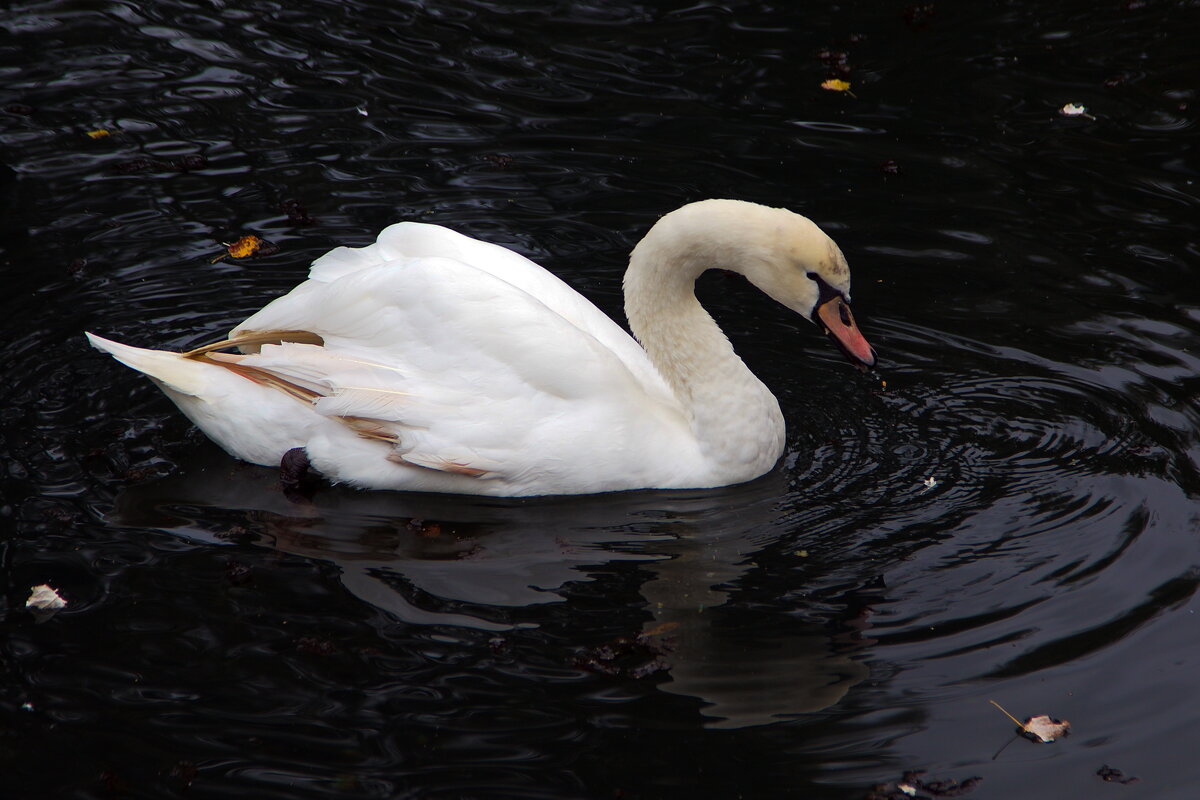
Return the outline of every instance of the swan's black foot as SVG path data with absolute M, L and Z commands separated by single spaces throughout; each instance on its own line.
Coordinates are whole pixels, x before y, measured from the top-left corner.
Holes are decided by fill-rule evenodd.
M 280 460 L 280 480 L 285 497 L 294 502 L 307 502 L 311 499 L 317 488 L 317 476 L 311 468 L 310 463 L 304 448 L 294 448 L 287 451 Z

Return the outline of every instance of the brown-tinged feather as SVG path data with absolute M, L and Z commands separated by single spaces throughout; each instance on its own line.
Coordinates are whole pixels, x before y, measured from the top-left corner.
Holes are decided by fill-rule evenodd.
M 294 334 L 307 335 L 321 342 L 315 335 L 292 331 L 286 332 L 276 331 L 239 337 L 210 345 L 185 353 L 185 357 L 206 361 L 223 367 L 260 385 L 276 389 L 310 406 L 325 395 L 289 381 L 268 370 L 244 364 L 245 355 L 216 352 L 225 347 L 272 343 L 283 341 L 300 341 Z M 333 418 L 350 428 L 357 435 L 368 440 L 377 441 L 393 446 L 400 444 L 401 439 L 391 426 L 381 420 L 352 416 L 334 416 Z M 488 475 L 488 471 L 445 458 L 423 459 L 423 463 L 407 460 L 403 454 L 394 451 L 386 455 L 387 459 L 396 463 L 479 478 Z
M 386 442 L 394 445 L 400 443 L 400 438 L 395 432 L 391 431 L 380 421 L 360 417 L 344 416 L 333 417 L 350 427 L 358 436 L 368 439 Z
M 455 473 L 477 478 L 488 474 L 487 470 L 472 467 L 455 462 L 449 461 L 444 461 L 443 471 Z
M 407 466 L 415 466 L 427 469 L 458 474 L 478 478 L 488 475 L 490 471 L 477 468 L 444 458 L 432 458 L 419 461 L 410 460 L 405 454 L 394 452 L 387 457 L 389 461 Z
M 223 367 L 258 384 L 279 390 L 311 406 L 319 398 L 324 395 L 291 382 L 268 371 L 240 363 L 242 357 L 224 354 L 216 354 L 216 358 L 210 354 L 201 356 L 202 359 Z
M 246 331 L 234 337 L 224 340 L 210 343 L 183 353 L 184 358 L 197 358 L 212 352 L 233 347 L 242 348 L 244 352 L 258 353 L 263 344 L 280 344 L 286 342 L 323 346 L 324 340 L 318 334 L 301 330 L 286 330 L 282 331 Z
M 224 367 L 258 384 L 279 390 L 298 400 L 310 405 L 325 395 L 287 380 L 268 370 L 244 364 L 245 355 L 214 352 L 208 352 L 196 356 L 197 359 L 207 361 Z M 381 421 L 367 418 L 351 416 L 333 416 L 332 418 L 346 425 L 362 438 L 383 442 L 393 445 L 400 443 L 400 437 Z

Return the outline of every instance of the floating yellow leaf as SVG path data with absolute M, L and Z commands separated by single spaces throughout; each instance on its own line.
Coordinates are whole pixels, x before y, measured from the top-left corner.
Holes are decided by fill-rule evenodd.
M 255 235 L 250 234 L 242 237 L 232 243 L 224 243 L 228 251 L 211 260 L 213 264 L 227 257 L 241 259 L 259 255 L 269 255 L 277 251 L 277 247 Z
M 111 136 L 111 132 L 106 129 L 97 129 L 86 132 L 86 134 L 89 138 L 98 139 L 107 138 Z
M 235 242 L 228 246 L 228 252 L 231 257 L 236 258 L 244 258 L 252 255 L 259 251 L 263 244 L 263 240 L 254 235 L 247 235 L 240 238 Z
M 830 79 L 825 81 L 821 84 L 821 88 L 832 91 L 849 92 L 851 84 L 847 81 L 839 79 Z

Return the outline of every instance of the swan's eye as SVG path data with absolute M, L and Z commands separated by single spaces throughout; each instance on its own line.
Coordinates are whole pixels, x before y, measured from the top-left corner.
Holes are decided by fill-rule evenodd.
M 841 293 L 836 290 L 832 287 L 818 274 L 814 272 L 808 272 L 806 276 L 818 286 L 818 296 L 817 305 L 821 305 L 835 297 L 841 297 Z

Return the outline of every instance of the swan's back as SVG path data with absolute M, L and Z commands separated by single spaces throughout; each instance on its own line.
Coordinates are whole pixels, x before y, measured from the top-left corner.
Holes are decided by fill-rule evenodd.
M 635 340 L 623 329 L 565 282 L 527 258 L 504 247 L 475 239 L 439 225 L 406 221 L 385 228 L 374 243 L 360 248 L 340 246 L 317 258 L 311 265 L 308 281 L 247 319 L 231 332 L 231 337 L 245 330 L 290 329 L 279 317 L 293 294 L 306 296 L 317 288 L 313 284 L 330 284 L 350 274 L 385 265 L 399 269 L 411 261 L 430 258 L 449 259 L 503 281 L 530 296 L 613 352 L 630 370 L 647 391 L 664 400 L 674 397 Z

